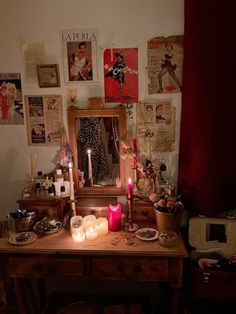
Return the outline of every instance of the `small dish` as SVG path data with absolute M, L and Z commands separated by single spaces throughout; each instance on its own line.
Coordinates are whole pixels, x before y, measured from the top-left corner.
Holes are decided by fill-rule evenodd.
M 20 232 L 15 234 L 11 236 L 10 235 L 9 241 L 11 244 L 16 245 L 25 245 L 34 242 L 37 238 L 37 236 L 35 232 Z
M 39 221 L 33 226 L 34 231 L 41 234 L 52 234 L 58 232 L 62 226 L 62 222 L 53 220 L 51 220 L 43 219 Z
M 150 228 L 142 228 L 138 229 L 135 233 L 136 237 L 141 240 L 146 241 L 152 241 L 158 239 L 158 231 L 156 229 Z

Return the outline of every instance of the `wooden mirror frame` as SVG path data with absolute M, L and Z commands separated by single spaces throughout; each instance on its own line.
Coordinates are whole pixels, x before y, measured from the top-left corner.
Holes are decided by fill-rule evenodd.
M 67 111 L 68 127 L 69 143 L 72 150 L 74 162 L 73 167 L 73 173 L 75 188 L 79 195 L 124 195 L 126 192 L 126 187 L 127 183 L 126 176 L 126 160 L 120 157 L 120 180 L 121 184 L 120 187 L 111 186 L 97 187 L 79 187 L 78 170 L 78 155 L 77 140 L 75 132 L 76 119 L 87 117 L 118 117 L 118 129 L 120 137 L 124 137 L 126 134 L 126 111 L 124 106 L 120 105 L 112 108 L 104 107 L 93 109 L 79 109 L 73 106 L 69 107 Z

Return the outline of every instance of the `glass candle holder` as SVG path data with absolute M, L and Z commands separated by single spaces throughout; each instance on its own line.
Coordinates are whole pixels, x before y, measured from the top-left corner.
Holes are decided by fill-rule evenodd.
M 78 216 L 75 216 L 71 217 L 70 224 L 71 233 L 73 241 L 76 242 L 83 242 L 85 239 L 84 226 L 84 222 L 82 217 L 77 215 Z
M 84 217 L 84 229 L 86 229 L 91 226 L 95 226 L 94 225 L 96 221 L 96 216 L 94 215 L 88 215 Z
M 86 228 L 85 233 L 86 239 L 90 240 L 94 240 L 97 239 L 98 235 L 96 230 L 94 226 L 89 226 L 91 227 Z
M 106 235 L 108 232 L 108 222 L 107 218 L 101 217 L 100 217 L 96 219 L 95 226 L 95 230 L 96 230 L 98 235 L 101 236 Z

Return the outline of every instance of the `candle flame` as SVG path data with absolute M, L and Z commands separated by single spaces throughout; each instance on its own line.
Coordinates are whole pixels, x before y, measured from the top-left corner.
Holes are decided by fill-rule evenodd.
M 130 177 L 128 180 L 129 185 L 130 184 L 132 184 L 132 181 Z
M 72 168 L 73 166 L 72 162 L 69 162 L 68 164 L 69 168 Z
M 91 149 L 88 149 L 87 152 L 89 154 L 91 154 Z

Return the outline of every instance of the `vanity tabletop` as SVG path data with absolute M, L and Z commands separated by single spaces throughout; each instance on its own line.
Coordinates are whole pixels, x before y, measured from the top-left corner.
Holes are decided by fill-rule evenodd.
M 169 248 L 161 246 L 158 238 L 154 240 L 141 240 L 137 238 L 135 233 L 126 231 L 110 232 L 104 236 L 100 236 L 94 240 L 86 240 L 81 243 L 74 243 L 69 231 L 63 228 L 56 233 L 48 235 L 37 234 L 36 240 L 27 244 L 11 244 L 7 238 L 0 238 L 0 254 L 49 254 L 56 255 L 54 254 L 77 255 L 106 255 L 115 256 L 119 255 L 128 256 L 135 256 L 166 257 L 179 257 L 183 258 L 188 256 L 181 234 L 178 234 L 177 244 L 173 247 Z

